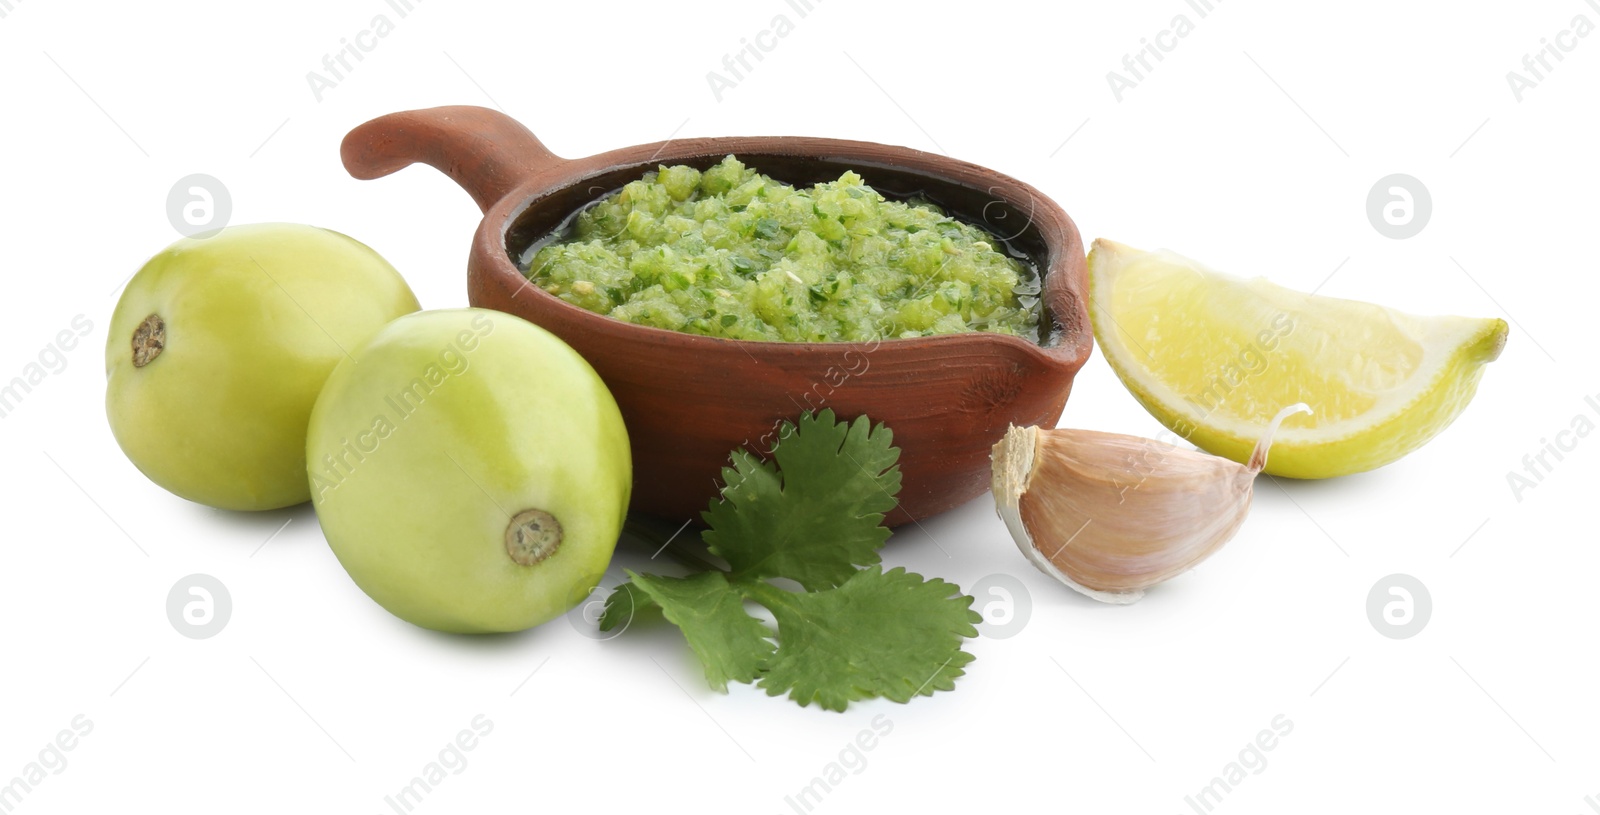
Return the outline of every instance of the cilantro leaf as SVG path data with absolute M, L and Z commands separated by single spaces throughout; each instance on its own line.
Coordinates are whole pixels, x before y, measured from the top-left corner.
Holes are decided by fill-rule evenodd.
M 808 590 L 831 589 L 849 579 L 859 567 L 880 563 L 877 551 L 891 534 L 882 524 L 884 515 L 895 507 L 901 479 L 891 432 L 881 424 L 874 429 L 865 415 L 850 423 L 836 423 L 832 409 L 802 416 L 797 425 L 784 424 L 772 461 L 762 462 L 745 450 L 734 451 L 732 468 L 725 468 L 723 496 L 702 515 L 711 528 L 703 536 L 711 551 L 731 564 L 734 579 L 777 577 L 793 579 Z
M 607 598 L 599 623 L 599 629 L 603 632 L 608 632 L 620 626 L 625 629 L 634 621 L 642 622 L 661 618 L 661 608 L 650 596 L 633 585 L 631 581 L 622 584 Z
M 630 572 L 631 585 L 659 605 L 665 617 L 678 627 L 703 665 L 708 683 L 717 691 L 726 692 L 729 680 L 745 683 L 754 681 L 775 647 L 769 640 L 773 633 L 743 609 L 743 596 L 730 585 L 721 571 L 702 572 L 683 578 L 661 577 Z
M 729 681 L 756 683 L 772 696 L 787 695 L 799 704 L 843 712 L 852 701 L 882 696 L 901 703 L 950 688 L 974 657 L 962 650 L 963 639 L 977 636 L 972 600 L 953 584 L 896 569 L 883 572 L 877 551 L 891 534 L 882 522 L 902 484 L 890 431 L 864 417 L 837 423 L 831 409 L 785 424 L 769 462 L 745 450 L 736 450 L 723 474 L 726 487 L 703 515 L 710 528 L 701 536 L 709 551 L 729 564 L 729 570 L 672 544 L 677 532 L 658 545 L 648 524 L 638 529 L 657 554 L 664 551 L 693 570 L 689 577 L 673 578 L 628 572 L 630 579 L 608 598 L 600 628 L 608 632 L 640 619 L 663 617 L 678 627 L 701 662 L 711 687 L 725 692 Z M 744 610 L 746 600 L 764 605 L 778 621 L 776 633 Z M 791 592 L 768 583 L 770 577 L 798 582 L 805 591 Z
M 844 711 L 850 701 L 882 696 L 903 704 L 915 696 L 953 689 L 954 680 L 975 657 L 961 650 L 963 638 L 978 636 L 974 625 L 983 620 L 957 586 L 939 579 L 927 579 L 898 567 L 886 573 L 875 567 L 859 571 L 836 589 L 803 593 L 787 592 L 764 583 L 746 586 L 750 597 L 768 608 L 777 618 L 779 646 L 759 683 L 772 697 L 786 693 L 803 707 L 814 701 L 827 710 Z

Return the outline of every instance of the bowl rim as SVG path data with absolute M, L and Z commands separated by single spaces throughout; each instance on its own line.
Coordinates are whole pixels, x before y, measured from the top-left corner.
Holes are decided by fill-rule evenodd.
M 517 283 L 510 293 L 511 302 L 522 302 L 527 291 L 539 308 L 553 307 L 577 322 L 611 333 L 635 334 L 639 339 L 705 349 L 741 347 L 749 351 L 798 355 L 860 347 L 924 348 L 929 345 L 985 344 L 1004 346 L 1050 360 L 1050 364 L 1081 368 L 1092 352 L 1093 337 L 1087 314 L 1087 266 L 1082 239 L 1069 215 L 1043 192 L 1013 177 L 979 165 L 907 147 L 870 142 L 807 136 L 724 136 L 669 140 L 622 147 L 580 159 L 560 159 L 527 177 L 486 210 L 473 245 L 504 283 Z M 911 338 L 889 337 L 858 341 L 797 342 L 716 337 L 627 322 L 571 304 L 537 286 L 518 269 L 509 252 L 506 236 L 519 217 L 556 193 L 631 166 L 644 173 L 648 164 L 719 157 L 730 154 L 811 157 L 856 164 L 869 171 L 881 167 L 936 179 L 944 183 L 979 189 L 1020 210 L 1014 191 L 1027 196 L 1030 223 L 1040 226 L 1047 256 L 1034 258 L 1050 320 L 1049 344 L 1002 333 L 980 331 L 940 334 Z M 1050 299 L 1051 280 L 1064 274 L 1068 280 L 1054 285 L 1069 297 L 1070 320 Z

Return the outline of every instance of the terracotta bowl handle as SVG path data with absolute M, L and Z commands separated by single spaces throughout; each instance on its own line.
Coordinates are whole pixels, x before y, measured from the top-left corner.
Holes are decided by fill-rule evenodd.
M 484 212 L 533 175 L 565 161 L 548 150 L 532 133 L 514 119 L 496 111 L 476 106 L 450 106 L 388 114 L 364 123 L 347 134 L 341 146 L 341 156 L 348 173 L 362 180 L 381 178 L 419 161 L 444 172 L 471 195 Z

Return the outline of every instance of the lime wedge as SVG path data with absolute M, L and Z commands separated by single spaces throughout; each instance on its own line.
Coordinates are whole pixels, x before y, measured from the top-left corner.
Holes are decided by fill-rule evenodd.
M 1451 423 L 1472 398 L 1486 363 L 1498 358 L 1509 332 L 1504 320 L 1450 316 L 1418 317 L 1369 303 L 1317 296 L 1286 289 L 1260 278 L 1246 280 L 1222 274 L 1169 251 L 1148 252 L 1097 239 L 1089 256 L 1090 313 L 1096 338 L 1114 371 L 1139 402 L 1169 429 L 1211 453 L 1244 463 L 1273 416 L 1286 405 L 1307 402 L 1314 413 L 1289 419 L 1277 434 L 1265 472 L 1295 478 L 1323 478 L 1365 471 L 1393 462 L 1426 443 Z

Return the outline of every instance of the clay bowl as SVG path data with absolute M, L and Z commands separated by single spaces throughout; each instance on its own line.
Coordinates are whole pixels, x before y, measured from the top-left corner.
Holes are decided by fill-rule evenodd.
M 374 180 L 419 161 L 445 172 L 469 193 L 485 213 L 468 260 L 468 293 L 471 304 L 520 316 L 560 336 L 590 362 L 614 393 L 630 432 L 635 473 L 632 510 L 672 520 L 697 519 L 717 490 L 731 450 L 744 445 L 761 453 L 771 448 L 779 424 L 808 410 L 833 409 L 842 419 L 865 415 L 890 427 L 901 450 L 902 490 L 887 523 L 899 525 L 955 507 L 988 489 L 990 449 L 1011 424 L 1053 426 L 1060 416 L 1076 373 L 1091 353 L 1084 246 L 1068 215 L 1034 187 L 983 167 L 912 149 L 862 142 L 806 137 L 693 138 L 627 147 L 580 159 L 558 158 L 521 124 L 495 111 L 474 107 L 444 107 L 386 115 L 352 130 L 341 145 L 344 165 L 357 178 Z M 891 199 L 919 193 L 969 223 L 984 226 L 1014 249 L 1025 253 L 1041 273 L 1048 337 L 1042 344 L 1005 335 L 974 333 L 859 343 L 787 343 L 726 340 L 629 324 L 575 307 L 527 282 L 514 260 L 579 209 L 664 163 L 708 168 L 730 153 L 771 178 L 801 186 L 834 179 L 848 168 Z

